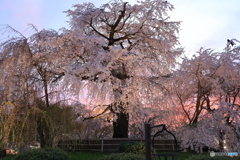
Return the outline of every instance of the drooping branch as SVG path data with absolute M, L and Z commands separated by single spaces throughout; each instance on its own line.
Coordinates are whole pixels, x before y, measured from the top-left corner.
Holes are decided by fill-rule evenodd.
M 10 30 L 8 31 L 19 34 L 22 38 L 27 39 L 22 33 L 13 28 L 9 25 L 6 25 L 6 28 Z

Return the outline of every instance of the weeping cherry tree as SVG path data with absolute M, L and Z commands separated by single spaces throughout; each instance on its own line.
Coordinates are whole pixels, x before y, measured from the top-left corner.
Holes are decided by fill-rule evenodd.
M 120 0 L 114 0 L 97 7 L 91 3 L 87 3 L 74 5 L 74 9 L 65 11 L 70 18 L 70 30 L 62 29 L 62 34 L 52 39 L 51 47 L 55 49 L 61 57 L 66 57 L 65 61 L 68 65 L 67 71 L 65 77 L 66 87 L 71 87 L 72 91 L 76 90 L 76 96 L 80 91 L 84 91 L 93 105 L 93 115 L 84 119 L 84 120 L 96 118 L 100 116 L 106 116 L 106 120 L 113 123 L 113 138 L 124 138 L 128 137 L 128 133 L 129 117 L 144 104 L 145 107 L 152 107 L 152 100 L 161 97 L 164 90 L 162 83 L 163 79 L 168 76 L 175 63 L 176 57 L 182 53 L 182 49 L 178 47 L 178 33 L 180 22 L 172 22 L 167 13 L 175 8 L 170 3 L 162 0 L 151 0 L 139 1 L 135 4 L 131 4 Z

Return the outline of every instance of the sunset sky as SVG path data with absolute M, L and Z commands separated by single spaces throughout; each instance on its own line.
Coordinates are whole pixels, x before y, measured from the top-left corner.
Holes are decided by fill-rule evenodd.
M 224 48 L 228 39 L 236 38 L 236 39 L 240 40 L 240 0 L 169 0 L 168 2 L 174 5 L 175 9 L 171 14 L 172 20 L 182 21 L 180 35 L 180 42 L 183 47 L 185 47 L 186 54 L 191 54 L 196 51 L 201 47 L 210 48 L 220 50 Z M 0 0 L 0 33 L 3 33 L 4 25 L 8 24 L 25 35 L 29 34 L 30 30 L 25 30 L 28 28 L 27 24 L 34 24 L 40 30 L 44 28 L 47 29 L 53 29 L 57 30 L 62 27 L 68 27 L 67 24 L 68 18 L 65 13 L 61 12 L 71 9 L 72 5 L 77 3 L 90 2 L 94 3 L 96 6 L 100 6 L 101 4 L 109 2 L 109 0 L 101 0 L 103 1 L 91 0 L 86 1 L 80 0 Z M 0 41 L 4 41 L 3 37 L 5 37 L 9 34 L 5 33 L 4 35 L 0 35 Z M 130 0 L 131 4 L 135 1 Z

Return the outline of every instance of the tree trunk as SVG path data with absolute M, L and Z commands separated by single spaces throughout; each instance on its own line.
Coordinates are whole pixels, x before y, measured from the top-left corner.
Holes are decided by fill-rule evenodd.
M 40 146 L 41 148 L 52 147 L 52 144 L 53 140 L 51 134 L 51 132 L 49 128 L 44 120 L 42 122 L 41 118 L 38 122 L 37 131 L 39 138 Z
M 113 121 L 113 138 L 128 138 L 128 130 L 129 118 L 129 114 L 127 113 L 119 112 L 121 113 L 116 113 L 117 119 L 114 123 Z
M 49 108 L 50 104 L 49 106 L 49 101 L 48 88 L 47 80 L 45 79 L 43 80 L 44 84 L 44 88 L 45 98 L 46 107 Z
M 112 113 L 114 113 L 117 118 L 113 123 L 113 138 L 128 138 L 128 131 L 129 119 L 129 115 L 125 110 L 128 104 L 128 95 L 123 93 L 122 89 L 127 87 L 126 79 L 130 78 L 128 75 L 127 70 L 126 72 L 125 64 L 121 62 L 119 62 L 115 64 L 119 67 L 116 69 L 111 70 L 111 72 L 112 76 L 121 81 L 121 84 L 116 84 L 116 82 L 115 81 L 111 81 L 111 82 L 113 86 L 117 86 L 119 87 L 114 87 L 113 92 L 114 97 L 115 101 L 111 109 Z M 121 99 L 123 96 L 126 100 L 126 102 L 122 102 Z
M 224 133 L 225 132 L 221 131 L 219 133 L 219 148 L 222 153 L 224 150 Z

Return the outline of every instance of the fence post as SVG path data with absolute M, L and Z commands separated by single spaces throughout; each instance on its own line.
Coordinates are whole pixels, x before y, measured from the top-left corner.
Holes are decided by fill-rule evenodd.
M 175 150 L 175 141 L 172 141 L 173 149 L 174 152 Z
M 146 160 L 151 160 L 151 131 L 150 124 L 145 124 L 145 141 L 146 155 Z
M 101 152 L 103 152 L 103 142 L 104 140 L 102 138 L 101 143 Z

